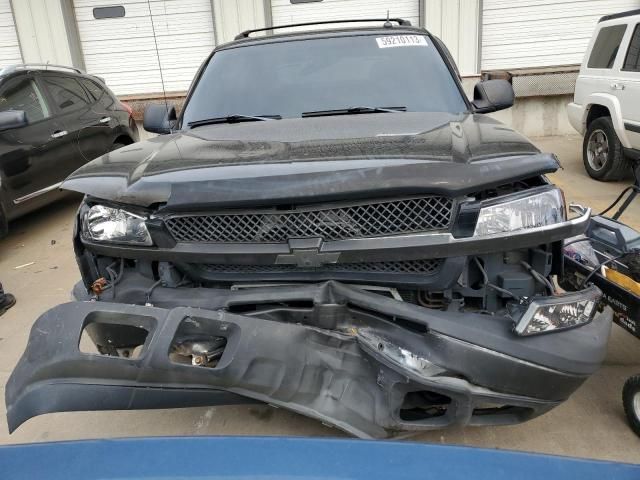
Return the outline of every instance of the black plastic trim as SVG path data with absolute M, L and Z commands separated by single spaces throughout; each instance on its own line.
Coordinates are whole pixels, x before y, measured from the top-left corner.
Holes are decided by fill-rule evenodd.
M 625 122 L 624 124 L 625 130 L 632 131 L 630 132 L 640 133 L 640 125 L 637 125 Z
M 370 18 L 368 19 L 356 19 L 334 20 L 299 23 L 271 26 L 255 29 L 246 30 L 237 35 L 234 39 L 239 40 L 249 37 L 252 33 L 267 31 L 271 31 L 279 29 L 307 26 L 324 25 L 331 24 L 352 23 L 375 22 L 394 22 L 401 26 L 411 26 L 411 22 L 401 18 Z M 389 23 L 390 27 L 384 26 L 384 28 L 393 28 Z M 300 1 L 294 2 L 290 3 L 304 3 Z
M 623 148 L 624 154 L 626 157 L 635 161 L 636 161 L 640 160 L 640 150 L 631 148 Z
M 434 233 L 405 235 L 324 242 L 318 252 L 340 252 L 338 263 L 366 262 L 454 257 L 506 251 L 550 243 L 584 233 L 590 216 L 589 210 L 583 216 L 558 224 L 527 230 L 477 237 L 455 238 L 449 233 Z M 85 248 L 94 253 L 115 257 L 188 263 L 275 264 L 278 255 L 291 253 L 288 244 L 226 244 L 178 243 L 172 248 L 124 246 L 97 243 L 81 238 Z
M 633 10 L 627 11 L 614 14 L 606 15 L 600 18 L 598 22 L 599 23 L 607 21 L 616 19 L 623 18 L 636 15 L 640 15 L 640 9 L 635 9 Z
M 593 322 L 580 328 L 543 337 L 517 338 L 511 331 L 508 318 L 440 312 L 405 303 L 336 282 L 321 284 L 296 287 L 276 287 L 236 291 L 211 290 L 208 299 L 219 304 L 217 311 L 186 307 L 168 309 L 102 302 L 78 302 L 61 305 L 41 315 L 32 328 L 27 348 L 6 385 L 7 422 L 11 432 L 32 416 L 59 411 L 160 408 L 243 402 L 243 397 L 280 406 L 317 419 L 364 438 L 385 438 L 403 431 L 415 431 L 456 425 L 517 423 L 546 412 L 568 397 L 603 362 L 612 316 L 599 314 Z M 138 324 L 140 316 L 147 318 L 148 335 L 140 356 L 135 359 L 83 353 L 78 348 L 79 337 L 89 318 L 125 325 Z M 180 327 L 186 320 L 190 334 L 225 336 L 228 343 L 216 367 L 208 368 L 172 362 L 168 354 Z M 331 307 L 309 324 L 276 321 L 254 316 L 232 314 L 218 309 L 229 304 L 278 303 L 297 298 L 312 298 L 316 307 Z M 423 390 L 433 391 L 453 399 L 445 415 L 417 421 L 400 420 L 398 413 L 407 392 Z M 520 408 L 521 415 L 474 417 L 474 409 L 486 401 Z M 405 319 L 428 327 L 423 334 L 401 327 L 393 318 Z M 422 361 L 406 361 L 405 354 L 394 356 L 394 350 L 406 349 Z
M 451 288 L 458 279 L 466 263 L 466 257 L 450 257 L 444 261 L 437 271 L 430 274 L 412 273 L 368 272 L 345 272 L 323 271 L 320 267 L 317 272 L 303 272 L 243 273 L 206 272 L 195 264 L 175 263 L 179 270 L 187 273 L 190 277 L 201 281 L 210 282 L 250 283 L 257 282 L 281 282 L 285 279 L 294 282 L 317 282 L 333 280 L 372 285 L 387 285 L 426 288 L 432 286 L 439 290 Z

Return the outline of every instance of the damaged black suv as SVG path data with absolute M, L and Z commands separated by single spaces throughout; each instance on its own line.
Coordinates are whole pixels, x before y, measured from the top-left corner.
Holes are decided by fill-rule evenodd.
M 35 324 L 26 350 L 5 388 L 10 430 L 33 416 L 54 411 L 160 408 L 262 402 L 299 412 L 361 437 L 377 438 L 454 425 L 514 424 L 546 412 L 568 398 L 602 363 L 611 325 L 611 311 L 599 307 L 600 290 L 588 285 L 576 291 L 563 291 L 563 239 L 583 233 L 591 214 L 587 209 L 569 220 L 562 192 L 544 176 L 560 167 L 555 156 L 539 152 L 526 138 L 484 114 L 513 105 L 513 89 L 504 79 L 478 82 L 472 103 L 464 94 L 456 67 L 441 40 L 398 19 L 373 26 L 306 32 L 294 31 L 256 38 L 246 31 L 233 42 L 217 47 L 198 71 L 180 116 L 168 105 L 151 106 L 145 113 L 145 129 L 164 134 L 100 157 L 69 176 L 62 188 L 87 194 L 76 217 L 75 248 L 82 279 L 74 290 L 75 301 L 47 311 Z

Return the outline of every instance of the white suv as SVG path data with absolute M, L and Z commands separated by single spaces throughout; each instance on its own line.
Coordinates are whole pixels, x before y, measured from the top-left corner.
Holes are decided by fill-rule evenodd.
M 631 173 L 631 163 L 640 157 L 640 9 L 628 12 L 606 16 L 600 19 L 582 64 L 575 88 L 574 101 L 568 105 L 568 118 L 573 127 L 584 136 L 583 147 L 583 160 L 586 170 L 592 178 L 605 181 L 622 179 Z

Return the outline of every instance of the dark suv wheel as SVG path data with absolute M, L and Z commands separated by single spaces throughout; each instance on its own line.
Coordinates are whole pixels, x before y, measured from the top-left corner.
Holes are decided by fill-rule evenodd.
M 589 124 L 583 142 L 583 160 L 585 168 L 590 176 L 596 180 L 605 181 L 609 181 L 622 180 L 630 174 L 631 170 L 630 162 L 625 158 L 622 145 L 615 131 L 610 117 L 600 117 Z
M 637 376 L 630 377 L 625 383 L 623 390 L 623 405 L 626 416 L 632 430 L 640 437 L 640 375 L 635 375 Z

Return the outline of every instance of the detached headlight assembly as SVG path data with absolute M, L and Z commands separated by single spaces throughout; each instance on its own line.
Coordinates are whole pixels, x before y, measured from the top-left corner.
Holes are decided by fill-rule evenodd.
M 554 297 L 535 299 L 527 305 L 511 305 L 511 313 L 516 319 L 514 330 L 517 335 L 526 336 L 553 332 L 581 326 L 591 322 L 596 312 L 596 307 L 603 293 L 596 286 L 592 286 L 587 289 Z
M 144 217 L 118 208 L 114 208 L 100 205 L 93 205 L 85 214 L 83 221 L 83 235 L 88 239 L 99 242 L 105 242 L 138 245 L 151 246 L 153 243 L 146 226 Z
M 510 232 L 556 224 L 566 221 L 566 210 L 562 192 L 556 188 L 550 188 L 542 192 L 487 206 L 481 208 L 474 232 L 475 237 Z

